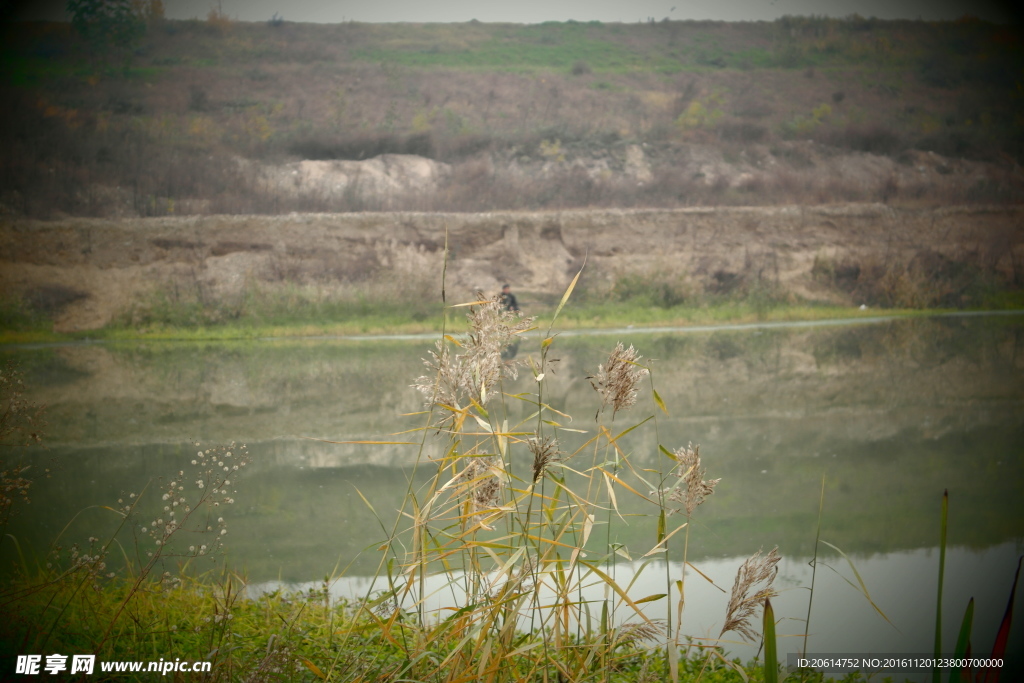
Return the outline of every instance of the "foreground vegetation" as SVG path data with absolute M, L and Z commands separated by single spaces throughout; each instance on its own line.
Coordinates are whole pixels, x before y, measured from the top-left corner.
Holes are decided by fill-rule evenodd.
M 778 554 L 757 552 L 739 567 L 718 638 L 696 641 L 686 637 L 686 583 L 704 579 L 685 559 L 705 530 L 690 524 L 722 480 L 707 477 L 698 446 L 659 447 L 659 467 L 641 470 L 632 465 L 628 434 L 641 427 L 657 431 L 657 415 L 633 423 L 625 418 L 640 392 L 649 393 L 660 410 L 668 411 L 657 390 L 657 378 L 634 349 L 618 345 L 588 379 L 595 390 L 596 430 L 582 446 L 568 448 L 569 416 L 545 403 L 545 377 L 554 370 L 552 326 L 548 325 L 537 352 L 522 363 L 503 359 L 502 350 L 532 328 L 534 321 L 502 311 L 496 301 L 477 301 L 470 307 L 467 336 L 444 336 L 426 362 L 428 372 L 416 381 L 427 405 L 419 417 L 421 428 L 394 437 L 419 452 L 416 468 L 428 471 L 427 481 L 411 475 L 398 518 L 362 498 L 381 526 L 381 541 L 364 550 L 380 557 L 375 581 L 362 600 L 338 603 L 330 597 L 330 583 L 345 570 L 333 569 L 320 588 L 305 595 L 246 595 L 243 576 L 204 567 L 230 537 L 230 506 L 245 495 L 246 447 L 196 445 L 196 455 L 178 471 L 103 506 L 111 515 L 111 527 L 80 543 L 58 536 L 45 559 L 22 555 L 14 538 L 2 537 L 3 549 L 15 566 L 0 593 L 8 618 L 0 629 L 6 657 L 29 652 L 88 652 L 107 660 L 177 658 L 214 662 L 211 680 L 504 680 L 631 681 L 640 680 L 777 681 L 776 621 L 770 606 Z M 626 498 L 646 506 L 656 534 L 623 542 L 602 533 Z M 663 573 L 664 592 L 641 596 L 616 580 L 616 561 L 645 558 L 639 572 Z M 764 660 L 743 666 L 729 659 L 719 646 L 729 632 L 764 646 Z M 3 523 L 32 487 L 23 469 L 4 469 Z M 34 440 L 33 411 L 23 404 L 5 414 L 3 437 L 19 442 Z M 506 394 L 503 383 L 519 369 L 534 376 L 536 392 Z M 683 575 L 674 577 L 664 561 L 670 548 L 683 551 Z M 509 424 L 509 404 L 525 403 L 532 412 L 520 422 Z M 21 400 L 16 370 L 6 369 L 7 395 Z M 652 618 L 644 608 L 663 604 L 665 618 Z M 970 634 L 970 607 L 961 633 Z M 568 291 L 552 316 L 552 323 L 568 299 Z

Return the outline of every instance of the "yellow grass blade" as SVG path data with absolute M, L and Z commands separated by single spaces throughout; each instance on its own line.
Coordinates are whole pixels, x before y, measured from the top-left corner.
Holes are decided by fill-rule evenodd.
M 594 515 L 585 513 L 585 517 L 582 538 L 578 546 L 574 548 L 570 558 L 570 567 L 574 566 L 578 558 L 582 552 L 592 531 L 595 519 Z
M 612 483 L 612 476 L 607 472 L 600 468 L 604 476 L 604 477 L 609 496 L 609 500 L 614 510 L 620 519 L 624 522 L 625 521 L 620 512 L 617 504 L 617 500 L 615 496 L 614 487 Z
M 637 491 L 631 486 L 612 473 L 608 472 L 602 468 L 597 468 L 607 476 L 605 477 L 609 477 L 622 486 L 639 497 L 649 502 L 656 503 L 647 496 Z
M 688 562 L 686 564 L 709 583 L 713 586 L 717 588 L 725 594 L 726 590 L 714 583 L 712 579 L 701 571 L 695 566 L 692 563 Z
M 303 662 L 308 669 L 321 680 L 326 680 L 326 676 L 318 666 L 309 660 L 303 658 Z
M 647 557 L 653 554 L 666 551 L 661 547 L 673 536 L 679 531 L 686 527 L 688 523 L 684 523 L 668 534 L 649 551 L 641 557 Z
M 655 625 L 651 621 L 639 608 L 636 602 L 630 599 L 626 593 L 618 585 L 611 577 L 594 565 L 581 560 L 580 564 L 584 565 L 599 577 L 618 594 L 621 599 L 632 608 L 633 608 L 637 615 L 650 625 Z
M 478 301 L 456 304 L 449 306 L 449 308 L 468 307 L 476 305 L 480 305 L 484 304 L 491 303 L 490 300 L 478 300 Z
M 868 590 L 855 566 L 848 556 L 838 547 L 822 539 L 821 542 L 838 552 L 847 562 L 854 574 L 859 585 L 859 590 L 875 610 L 881 616 L 891 625 L 896 628 L 892 622 L 874 602 L 870 596 Z M 833 569 L 841 577 L 856 589 L 857 587 L 851 582 Z
M 530 534 L 525 534 L 525 537 L 531 540 L 537 541 L 574 550 L 576 550 L 577 546 L 564 543 L 550 539 L 537 536 Z
M 656 390 L 652 389 L 653 397 L 657 406 L 667 415 L 669 414 L 664 402 Z
M 563 295 L 561 300 L 554 313 L 548 329 L 550 330 L 561 311 L 567 302 L 581 275 L 586 264 L 587 256 L 585 256 L 584 262 L 577 274 L 573 279 Z
M 654 417 L 649 415 L 647 418 L 636 424 L 626 429 L 610 440 L 614 443 L 622 437 L 641 426 Z M 610 437 L 610 431 L 609 434 Z
M 382 445 L 420 445 L 416 442 L 389 441 L 377 440 L 357 440 L 337 441 L 322 439 L 311 437 L 300 436 L 300 438 L 321 442 L 335 444 L 359 444 Z
M 489 424 L 480 417 L 475 414 L 472 415 L 477 422 L 485 431 L 489 435 L 493 433 Z

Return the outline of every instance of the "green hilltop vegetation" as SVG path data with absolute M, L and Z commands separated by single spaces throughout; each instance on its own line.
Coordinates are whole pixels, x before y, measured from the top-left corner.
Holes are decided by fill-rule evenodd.
M 123 38 L 65 23 L 7 24 L 0 51 L 0 85 L 5 103 L 0 120 L 0 202 L 7 213 L 41 217 L 63 214 L 100 216 L 396 209 L 465 211 L 603 206 L 673 206 L 715 203 L 747 204 L 879 200 L 937 204 L 1018 201 L 1019 184 L 1008 170 L 1024 156 L 1024 55 L 1019 30 L 966 17 L 954 22 L 888 21 L 852 16 L 847 18 L 787 17 L 774 22 L 704 22 L 489 24 L 303 24 L 280 21 L 243 24 L 213 10 L 206 20 L 170 21 L 149 7 Z M 254 168 L 303 160 L 360 160 L 387 153 L 417 154 L 451 166 L 439 192 L 384 205 L 356 196 L 293 199 L 269 198 Z M 799 179 L 781 177 L 821 156 L 867 152 L 912 164 L 915 149 L 987 163 L 977 180 L 957 195 L 921 187 L 912 191 L 877 180 L 878 190 L 834 185 L 808 196 Z M 778 182 L 733 188 L 695 183 L 672 169 L 693 149 L 709 149 L 730 163 L 751 159 L 780 170 Z M 630 146 L 641 146 L 654 174 L 653 181 L 614 188 L 579 170 L 599 158 L 614 166 Z M 482 183 L 495 166 L 530 168 L 530 162 L 563 168 L 558 182 L 532 177 Z M 805 141 L 813 140 L 820 152 L 808 153 Z

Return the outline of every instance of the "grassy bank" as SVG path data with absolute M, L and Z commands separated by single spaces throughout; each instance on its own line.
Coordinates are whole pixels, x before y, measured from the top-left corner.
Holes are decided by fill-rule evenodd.
M 100 329 L 73 333 L 54 332 L 52 320 L 41 318 L 0 330 L 0 344 L 61 343 L 88 340 L 122 341 L 153 340 L 205 341 L 286 337 L 405 335 L 436 333 L 442 329 L 443 317 L 440 311 L 425 321 L 418 312 L 371 313 L 327 320 L 314 318 L 274 320 L 256 318 L 232 320 L 214 324 L 161 323 L 137 326 L 117 324 Z M 604 329 L 634 327 L 679 327 L 774 322 L 856 319 L 879 316 L 924 316 L 945 312 L 949 309 L 881 309 L 809 304 L 775 304 L 768 308 L 744 301 L 731 301 L 705 306 L 647 307 L 621 302 L 583 304 L 559 317 L 562 329 Z M 539 304 L 527 307 L 543 328 L 551 319 L 554 306 Z M 460 314 L 449 312 L 448 330 L 462 331 L 466 327 Z
M 99 662 L 211 662 L 211 672 L 202 678 L 171 674 L 167 680 L 256 681 L 395 680 L 403 670 L 409 680 L 447 680 L 442 676 L 417 676 L 414 672 L 425 672 L 458 653 L 457 640 L 440 637 L 428 644 L 419 663 L 410 661 L 413 631 L 397 628 L 390 638 L 381 628 L 383 621 L 378 615 L 361 613 L 357 605 L 331 599 L 325 587 L 298 594 L 277 592 L 256 596 L 246 594 L 244 578 L 229 572 L 154 578 L 138 583 L 130 576 L 84 583 L 75 573 L 50 571 L 35 575 L 32 580 L 6 586 L 1 598 L 8 606 L 13 596 L 17 601 L 12 618 L 0 625 L 0 671 L 14 672 L 16 655 L 31 652 L 96 654 L 95 674 L 82 680 L 153 680 L 157 673 L 102 675 Z M 596 644 L 596 635 L 565 645 L 555 661 L 537 671 L 532 653 L 526 651 L 511 661 L 507 673 L 532 674 L 527 680 L 562 680 L 559 671 L 573 671 L 572 679 L 628 683 L 660 680 L 666 665 L 665 651 L 625 637 L 608 657 L 581 670 L 573 660 Z M 756 683 L 765 680 L 763 663 L 715 659 L 708 661 L 695 646 L 679 662 L 679 680 L 712 683 Z M 97 637 L 108 624 L 114 626 L 106 642 L 97 648 Z M 807 672 L 803 680 L 808 683 L 826 680 L 821 673 Z M 870 679 L 855 674 L 842 680 L 852 683 Z M 55 605 L 63 618 L 55 624 Z M 126 609 L 130 618 L 117 616 Z

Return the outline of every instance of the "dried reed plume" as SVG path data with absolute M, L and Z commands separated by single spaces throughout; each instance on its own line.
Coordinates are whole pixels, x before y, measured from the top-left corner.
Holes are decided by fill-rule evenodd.
M 664 636 L 664 622 L 661 620 L 653 620 L 649 622 L 639 622 L 623 624 L 618 628 L 618 632 L 615 639 L 619 644 L 634 643 L 640 641 L 650 641 Z
M 441 341 L 437 341 L 437 351 L 430 351 L 430 358 L 423 360 L 432 373 L 419 377 L 414 386 L 426 396 L 426 404 L 459 409 L 469 404 L 471 399 L 481 405 L 485 404 L 490 391 L 503 376 L 517 378 L 519 361 L 502 359 L 501 352 L 516 340 L 517 335 L 531 328 L 534 317 L 521 318 L 517 313 L 505 310 L 497 296 L 480 305 L 471 307 L 468 316 L 471 328 L 466 338 L 456 344 L 463 349 L 463 353 L 453 354 L 448 346 Z M 443 422 L 452 418 L 453 414 L 443 418 Z M 482 300 L 484 295 L 478 292 L 478 297 Z
M 613 408 L 613 419 L 615 413 L 636 403 L 638 382 L 650 371 L 637 365 L 640 357 L 632 345 L 625 350 L 620 341 L 609 357 L 607 363 L 599 366 L 597 374 L 588 378 L 594 388 L 602 397 L 601 411 L 610 404 Z
M 714 488 L 722 479 L 704 480 L 706 469 L 701 469 L 701 460 L 699 454 L 699 445 L 695 446 L 690 444 L 685 448 L 676 449 L 673 454 L 677 463 L 674 475 L 680 479 L 683 486 L 678 486 L 672 490 L 669 496 L 670 501 L 683 503 L 688 517 L 709 496 L 714 493 Z
M 549 464 L 558 460 L 560 452 L 558 448 L 557 440 L 549 437 L 544 438 L 532 437 L 527 442 L 529 450 L 534 456 L 532 471 L 532 481 L 535 483 L 541 479 Z
M 749 641 L 757 641 L 758 634 L 751 628 L 750 621 L 757 609 L 765 600 L 778 595 L 771 585 L 778 571 L 776 566 L 780 559 L 777 547 L 762 559 L 760 550 L 744 562 L 738 570 L 727 609 L 725 622 L 719 637 L 731 630 L 739 633 Z M 764 584 L 751 595 L 751 589 L 759 584 Z
M 483 520 L 487 517 L 484 511 L 493 509 L 500 504 L 500 493 L 502 486 L 502 463 L 500 458 L 496 456 L 468 457 L 469 464 L 461 471 L 456 480 L 464 485 L 460 488 L 460 492 L 468 492 L 470 504 L 470 519 L 475 523 L 479 523 L 483 529 L 493 530 L 493 527 L 486 525 Z

